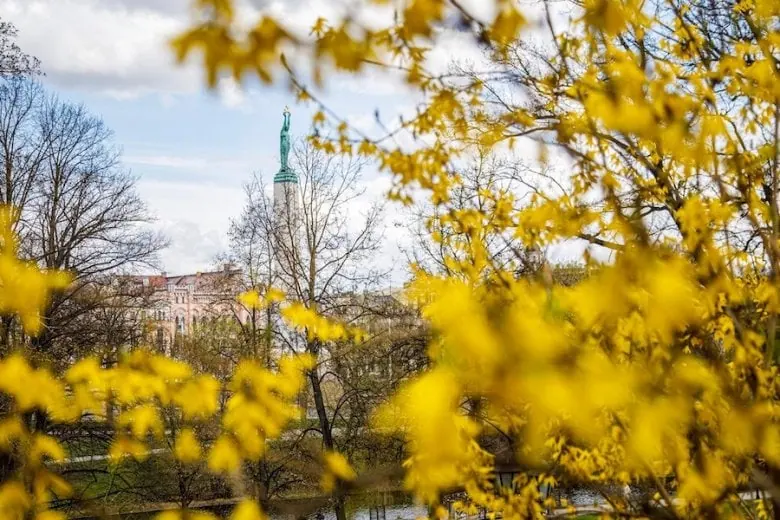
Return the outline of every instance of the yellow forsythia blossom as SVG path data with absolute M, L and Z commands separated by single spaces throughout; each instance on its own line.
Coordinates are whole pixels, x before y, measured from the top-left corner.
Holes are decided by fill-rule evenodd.
M 175 443 L 174 452 L 177 459 L 185 463 L 194 463 L 201 459 L 201 447 L 193 430 L 189 428 L 187 428 L 180 431 L 176 438 Z
M 325 470 L 321 482 L 321 488 L 326 492 L 332 491 L 335 487 L 337 481 L 352 481 L 357 475 L 343 454 L 336 452 L 327 452 L 324 454 Z
M 142 461 L 147 458 L 149 453 L 146 445 L 140 441 L 129 437 L 121 436 L 115 439 L 109 449 L 108 454 L 112 462 L 117 463 L 127 456 L 131 457 L 138 461 Z
M 230 516 L 230 520 L 266 520 L 267 516 L 262 512 L 258 504 L 254 500 L 244 499 L 235 507 Z
M 209 453 L 208 462 L 209 468 L 213 471 L 219 473 L 233 473 L 238 470 L 241 460 L 239 449 L 234 440 L 224 434 L 216 440 Z
M 168 510 L 155 515 L 155 520 L 217 520 L 216 516 L 210 513 L 204 511 L 194 510 L 181 511 L 173 510 Z

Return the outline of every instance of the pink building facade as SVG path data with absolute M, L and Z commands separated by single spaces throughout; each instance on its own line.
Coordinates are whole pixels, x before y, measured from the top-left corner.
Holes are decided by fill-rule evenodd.
M 249 311 L 237 301 L 240 290 L 241 271 L 226 265 L 223 270 L 174 276 L 170 276 L 165 273 L 158 275 L 142 275 L 133 277 L 133 283 L 144 295 L 144 305 L 139 311 L 141 318 L 151 336 L 151 341 L 168 351 L 176 335 L 190 335 L 195 327 L 218 320 L 234 320 L 245 324 L 249 318 Z

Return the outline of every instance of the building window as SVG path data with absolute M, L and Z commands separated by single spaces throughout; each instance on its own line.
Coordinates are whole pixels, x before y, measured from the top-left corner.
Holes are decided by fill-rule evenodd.
M 184 334 L 185 330 L 185 321 L 184 317 L 180 317 L 178 316 L 176 317 L 175 318 L 176 328 L 179 333 Z
M 159 326 L 156 332 L 156 338 L 157 346 L 159 351 L 163 351 L 165 346 L 165 341 L 163 328 Z

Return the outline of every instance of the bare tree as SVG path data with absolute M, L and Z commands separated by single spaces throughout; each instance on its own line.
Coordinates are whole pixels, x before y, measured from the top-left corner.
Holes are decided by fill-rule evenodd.
M 0 78 L 7 78 L 38 74 L 40 71 L 40 63 L 37 58 L 24 53 L 15 41 L 18 34 L 16 27 L 10 22 L 4 21 L 0 17 Z
M 11 77 L 7 79 L 0 79 L 0 169 L 0 203 L 15 208 L 20 218 L 14 222 L 15 231 L 23 241 L 28 231 L 26 221 L 28 214 L 25 210 L 35 195 L 35 187 L 47 152 L 42 143 L 40 128 L 36 123 L 36 118 L 44 98 L 43 88 L 37 82 L 21 77 Z M 0 320 L 0 345 L 8 345 L 11 340 L 13 316 L 3 316 Z
M 69 323 L 64 323 L 60 336 L 61 349 L 70 352 L 89 352 L 98 356 L 104 366 L 114 366 L 123 351 L 139 346 L 145 339 L 144 320 L 139 310 L 148 307 L 150 298 L 148 292 L 139 290 L 124 277 L 104 276 L 95 278 L 80 291 L 79 299 L 85 312 L 73 316 Z
M 44 94 L 41 85 L 34 81 L 22 78 L 13 78 L 0 81 L 0 161 L 2 161 L 2 183 L 0 183 L 0 200 L 5 204 L 21 209 L 26 207 L 32 195 L 36 180 L 46 157 L 47 150 L 42 144 L 41 128 L 36 124 L 36 117 L 44 100 Z
M 305 141 L 299 141 L 293 146 L 291 164 L 299 179 L 298 185 L 283 192 L 277 188 L 276 200 L 272 200 L 258 175 L 247 189 L 249 203 L 241 220 L 243 236 L 252 240 L 259 239 L 254 252 L 261 252 L 263 279 L 284 288 L 290 299 L 296 300 L 324 315 L 355 321 L 365 318 L 369 308 L 359 295 L 379 286 L 386 273 L 372 267 L 381 239 L 383 205 L 372 200 L 361 213 L 355 210 L 356 204 L 366 192 L 360 185 L 363 162 L 355 157 L 329 155 Z M 317 427 L 304 429 L 300 441 L 310 432 L 320 433 L 323 448 L 330 451 L 336 447 L 333 430 L 334 408 L 327 406 L 323 383 L 331 374 L 333 346 L 277 326 L 273 330 L 274 344 L 282 350 L 290 352 L 307 352 L 317 357 L 318 365 L 308 374 L 310 395 L 316 411 Z M 345 518 L 344 501 L 337 501 L 336 510 L 339 520 Z
M 245 185 L 246 203 L 241 215 L 236 219 L 232 220 L 229 231 L 230 249 L 226 257 L 219 259 L 228 262 L 238 268 L 241 272 L 238 289 L 242 291 L 254 290 L 263 293 L 276 285 L 276 274 L 274 270 L 274 247 L 271 229 L 258 212 L 267 207 L 263 184 L 259 175 L 255 174 L 250 182 Z M 262 359 L 265 366 L 270 367 L 272 363 L 272 333 L 274 326 L 274 309 L 270 306 L 260 310 L 253 308 L 244 309 L 248 319 L 243 322 L 238 321 L 243 333 L 248 348 L 245 354 L 250 354 L 256 359 Z M 229 291 L 232 298 L 236 291 Z M 235 281 L 225 281 L 235 285 Z
M 3 169 L 0 190 L 4 202 L 13 204 L 19 215 L 18 232 L 20 236 L 22 255 L 45 268 L 69 270 L 77 280 L 68 290 L 54 295 L 44 315 L 44 331 L 32 341 L 37 348 L 63 360 L 75 355 L 73 338 L 81 332 L 77 325 L 89 322 L 82 317 L 110 301 L 96 287 L 108 283 L 108 275 L 155 261 L 156 252 L 165 245 L 166 241 L 149 227 L 151 220 L 135 189 L 136 179 L 120 165 L 118 151 L 112 144 L 112 134 L 100 119 L 93 116 L 82 106 L 66 103 L 42 93 L 39 86 L 26 80 L 10 79 L 3 82 L 6 94 L 0 101 L 0 151 Z M 72 338 L 61 342 L 62 351 L 51 351 L 59 339 Z M 4 339 L 8 339 L 12 325 L 6 321 Z
M 292 164 L 299 177 L 297 204 L 288 204 L 269 215 L 267 203 L 263 213 L 272 218 L 275 253 L 278 260 L 277 273 L 280 282 L 294 298 L 327 314 L 342 306 L 344 293 L 362 291 L 377 287 L 385 273 L 371 267 L 381 241 L 383 205 L 380 201 L 371 201 L 363 213 L 356 213 L 352 205 L 364 196 L 365 190 L 360 184 L 364 164 L 360 159 L 350 156 L 328 154 L 305 141 L 299 141 L 293 148 Z

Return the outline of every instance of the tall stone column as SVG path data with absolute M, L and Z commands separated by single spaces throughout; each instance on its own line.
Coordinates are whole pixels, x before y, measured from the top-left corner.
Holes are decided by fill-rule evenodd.
M 289 292 L 294 284 L 300 264 L 300 248 L 301 228 L 299 190 L 297 174 L 293 171 L 288 162 L 290 147 L 290 111 L 285 108 L 280 136 L 280 168 L 274 178 L 273 187 L 275 259 L 276 278 L 281 284 L 280 289 Z

